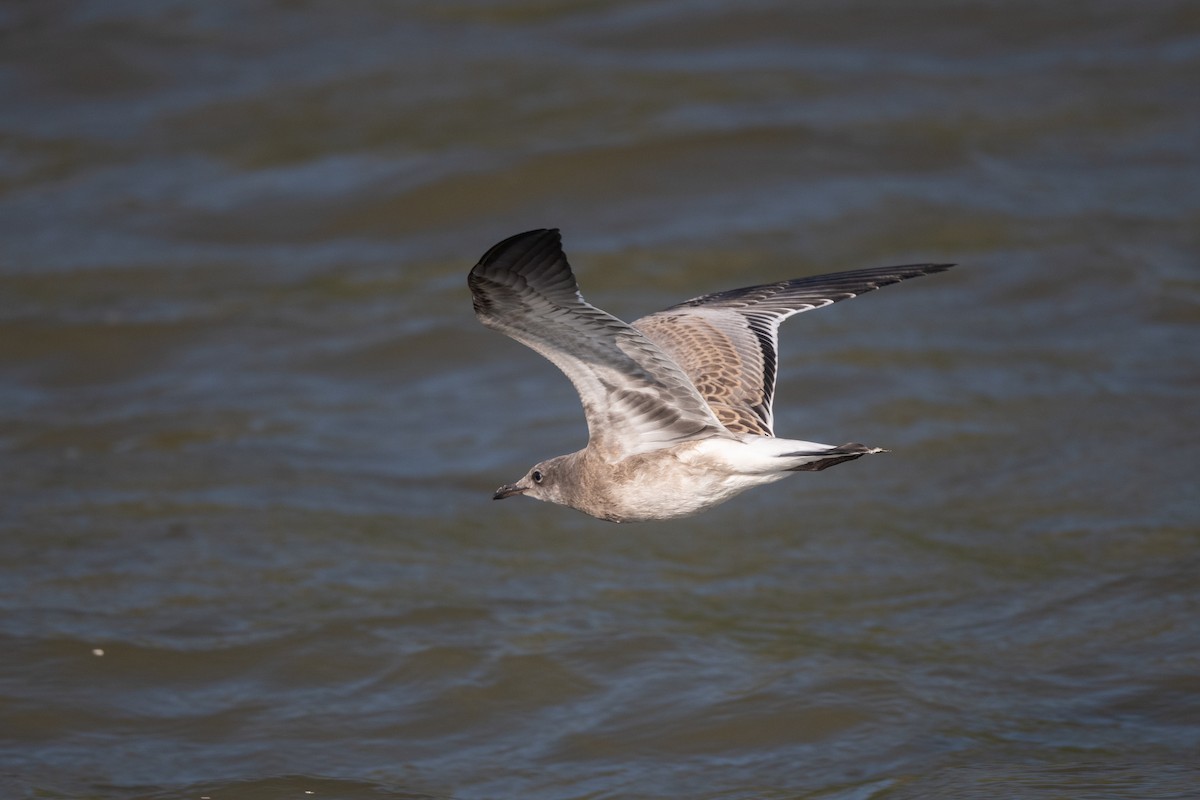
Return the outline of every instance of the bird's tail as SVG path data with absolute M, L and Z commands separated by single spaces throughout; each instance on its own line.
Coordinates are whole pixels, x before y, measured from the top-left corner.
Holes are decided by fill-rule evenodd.
M 786 467 L 786 471 L 820 471 L 844 462 L 854 460 L 863 456 L 887 451 L 881 448 L 865 446 L 859 443 L 850 442 L 836 447 L 815 444 L 812 449 L 806 448 L 779 454 L 780 458 L 796 459 L 797 463 L 793 466 Z
M 856 443 L 834 446 L 814 442 L 745 434 L 737 437 L 714 437 L 701 441 L 694 455 L 718 462 L 725 471 L 745 475 L 773 476 L 768 480 L 777 480 L 790 471 L 817 471 L 870 454 L 884 452 L 881 448 L 875 448 Z

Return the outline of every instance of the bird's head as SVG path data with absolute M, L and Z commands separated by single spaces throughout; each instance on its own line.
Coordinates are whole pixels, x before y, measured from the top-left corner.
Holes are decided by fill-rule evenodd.
M 564 455 L 535 464 L 518 482 L 498 487 L 492 498 L 498 500 L 517 495 L 523 495 L 547 502 L 562 504 L 560 477 Z

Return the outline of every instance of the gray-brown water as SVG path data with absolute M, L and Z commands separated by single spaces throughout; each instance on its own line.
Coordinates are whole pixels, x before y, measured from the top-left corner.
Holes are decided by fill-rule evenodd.
M 0 5 L 0 787 L 5 798 L 872 798 L 1180 798 L 1200 796 L 1200 15 L 1196 3 L 714 2 L 44 2 Z M 784 326 L 776 430 L 796 438 L 865 442 L 894 452 L 758 490 L 691 521 L 618 527 L 528 500 L 490 501 L 491 491 L 542 458 L 580 447 L 586 432 L 574 392 L 553 366 L 475 323 L 463 279 L 480 253 L 503 236 L 538 226 L 559 226 L 588 298 L 627 319 L 707 291 L 826 271 L 930 260 L 959 262 L 958 269 L 793 319 Z

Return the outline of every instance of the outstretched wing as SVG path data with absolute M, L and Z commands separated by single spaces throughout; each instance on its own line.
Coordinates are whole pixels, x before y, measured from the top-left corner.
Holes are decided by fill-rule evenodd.
M 724 426 L 732 432 L 773 436 L 772 403 L 776 381 L 779 323 L 795 314 L 829 305 L 897 282 L 949 269 L 952 264 L 921 264 L 851 271 L 810 277 L 704 295 L 634 321 L 633 326 L 655 343 L 682 368 Z
M 476 316 L 485 324 L 532 348 L 555 364 L 570 379 L 579 393 L 589 428 L 590 446 L 612 459 L 651 451 L 683 441 L 726 433 L 682 369 L 654 343 L 626 323 L 584 301 L 562 249 L 558 229 L 539 229 L 510 237 L 489 249 L 468 276 Z

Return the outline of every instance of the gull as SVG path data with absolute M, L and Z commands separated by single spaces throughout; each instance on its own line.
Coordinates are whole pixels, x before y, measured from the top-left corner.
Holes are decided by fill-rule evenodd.
M 475 312 L 482 323 L 526 345 L 552 362 L 571 380 L 580 397 L 590 436 L 584 449 L 537 463 L 519 481 L 499 487 L 493 499 L 521 495 L 565 506 L 606 521 L 625 522 L 671 519 L 697 514 L 755 486 L 772 483 L 798 471 L 816 471 L 885 450 L 852 442 L 838 446 L 774 437 L 772 403 L 776 383 L 778 330 L 782 320 L 897 282 L 949 269 L 952 264 L 922 264 L 858 270 L 801 278 L 699 296 L 628 324 L 584 301 L 565 255 L 558 229 L 536 229 L 507 238 L 488 250 L 467 277 Z

